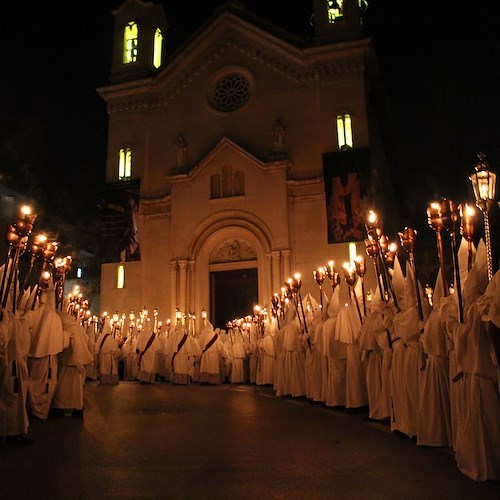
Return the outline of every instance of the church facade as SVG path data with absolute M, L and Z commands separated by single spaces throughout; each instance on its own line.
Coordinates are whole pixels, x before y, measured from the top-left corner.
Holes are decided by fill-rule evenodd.
M 376 75 L 376 63 L 370 40 L 362 36 L 359 1 L 330 2 L 326 0 L 312 1 L 314 37 L 304 38 L 288 33 L 253 14 L 238 2 L 227 2 L 192 36 L 172 54 L 165 51 L 168 13 L 160 5 L 140 0 L 128 0 L 114 12 L 115 28 L 110 85 L 98 90 L 108 106 L 109 126 L 106 178 L 109 210 L 104 222 L 103 242 L 107 255 L 101 270 L 101 311 L 127 312 L 145 307 L 158 309 L 161 318 L 174 318 L 175 310 L 198 315 L 205 309 L 211 322 L 221 327 L 231 316 L 251 314 L 252 303 L 269 307 L 271 298 L 294 272 L 301 272 L 304 293 L 319 294 L 312 272 L 333 259 L 339 269 L 355 252 L 364 254 L 364 218 L 368 208 L 384 209 L 387 164 L 370 101 L 370 83 Z

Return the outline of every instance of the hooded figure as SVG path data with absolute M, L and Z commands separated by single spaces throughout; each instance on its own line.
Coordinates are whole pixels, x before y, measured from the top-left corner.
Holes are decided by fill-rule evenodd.
M 305 360 L 307 345 L 303 333 L 303 326 L 296 315 L 296 311 L 294 307 L 290 306 L 288 310 L 284 328 L 283 344 L 284 356 L 284 394 L 296 397 L 305 396 L 306 392 L 305 383 Z
M 59 355 L 59 370 L 57 384 L 52 402 L 52 410 L 51 415 L 57 416 L 70 409 L 73 417 L 82 418 L 83 414 L 84 402 L 83 391 L 86 373 L 86 366 L 92 363 L 94 359 L 88 347 L 87 337 L 83 328 L 76 320 L 66 313 L 61 311 L 56 311 L 61 320 L 64 338 L 64 349 Z
M 259 357 L 260 361 L 258 374 L 256 382 L 257 385 L 271 385 L 274 383 L 275 351 L 274 339 L 277 329 L 277 323 L 276 318 L 272 317 L 270 321 L 265 326 L 264 336 L 259 341 Z
M 31 337 L 30 350 L 28 357 L 28 370 L 29 374 L 28 393 L 28 408 L 32 417 L 44 420 L 48 418 L 52 400 L 56 386 L 58 375 L 58 355 L 63 349 L 64 340 L 62 322 L 55 309 L 55 291 L 53 287 L 49 287 L 41 293 L 39 306 L 33 310 L 29 310 L 24 314 L 23 319 L 30 332 Z
M 389 418 L 390 414 L 389 408 L 390 394 L 387 404 L 384 404 L 383 375 L 383 370 L 384 350 L 376 339 L 381 335 L 385 338 L 386 334 L 383 322 L 383 317 L 379 307 L 380 301 L 372 302 L 367 316 L 361 328 L 359 342 L 359 347 L 361 355 L 366 367 L 366 384 L 369 408 L 369 418 L 375 420 L 385 420 Z
M 399 312 L 393 317 L 393 355 L 391 369 L 391 389 L 393 412 L 391 422 L 391 430 L 400 432 L 411 438 L 417 436 L 418 420 L 419 392 L 419 380 L 423 367 L 423 352 L 420 342 L 420 332 L 423 327 L 419 319 L 413 273 L 411 267 L 407 265 L 407 275 L 405 281 L 405 303 L 406 309 Z
M 499 334 L 500 297 L 500 276 L 498 270 L 488 285 L 485 247 L 482 241 L 478 246 L 475 263 L 464 285 L 464 302 L 465 320 L 463 324 L 449 322 L 448 326 L 453 339 L 458 372 L 454 379 L 459 379 L 461 406 L 455 422 L 457 426 L 454 443 L 455 457 L 459 470 L 475 481 L 500 480 L 500 410 L 499 369 L 492 336 Z
M 222 342 L 219 337 L 220 328 L 213 329 L 213 326 L 209 323 L 202 332 L 200 340 L 200 347 L 202 348 L 200 366 L 200 375 L 199 379 L 200 383 L 213 384 L 221 384 L 224 380 L 224 373 L 221 369 L 221 359 L 225 354 L 224 347 Z
M 433 309 L 426 321 L 421 339 L 426 358 L 425 368 L 420 376 L 417 444 L 424 446 L 452 446 L 451 415 L 449 366 L 447 333 L 446 326 L 442 321 L 440 315 L 441 300 L 443 296 L 443 288 L 441 274 L 439 272 L 433 296 Z
M 230 358 L 231 360 L 230 383 L 247 383 L 248 381 L 245 372 L 245 361 L 247 354 L 244 341 L 241 334 L 238 329 L 233 338 L 233 343 L 229 342 L 229 348 L 231 352 Z
M 306 317 L 309 339 L 309 347 L 306 352 L 305 374 L 306 392 L 306 397 L 317 402 L 322 401 L 322 357 L 319 348 L 319 343 L 322 331 L 323 321 L 322 316 L 322 312 L 316 300 L 308 293 L 303 300 L 304 311 L 307 311 Z
M 98 371 L 100 384 L 107 385 L 115 385 L 119 383 L 118 364 L 118 360 L 121 356 L 121 351 L 117 342 L 114 338 L 108 321 L 107 320 L 104 326 L 102 332 L 97 339 L 96 344 L 96 349 L 95 354 L 98 361 Z
M 323 386 L 324 390 L 323 399 L 326 405 L 332 407 L 341 406 L 345 406 L 346 402 L 346 376 L 347 354 L 347 344 L 337 339 L 336 333 L 337 329 L 337 323 L 340 307 L 340 288 L 338 285 L 333 293 L 328 306 L 328 318 L 323 325 L 323 350 L 322 355 L 327 358 L 327 367 L 326 380 L 323 378 Z
M 156 373 L 157 369 L 156 364 L 157 357 L 156 354 L 160 348 L 160 344 L 158 340 L 157 335 L 154 331 L 147 330 L 143 330 L 138 333 L 136 348 L 138 372 L 137 378 L 144 384 L 150 384 L 155 382 Z
M 33 442 L 27 435 L 29 423 L 26 407 L 28 380 L 27 355 L 29 351 L 30 341 L 29 329 L 8 309 L 0 309 L 0 439 L 17 444 L 29 444 Z
M 172 353 L 170 357 L 170 383 L 186 385 L 190 383 L 190 375 L 192 372 L 193 359 L 192 352 L 192 338 L 187 331 L 185 325 L 179 323 L 170 334 L 172 337 L 170 349 Z

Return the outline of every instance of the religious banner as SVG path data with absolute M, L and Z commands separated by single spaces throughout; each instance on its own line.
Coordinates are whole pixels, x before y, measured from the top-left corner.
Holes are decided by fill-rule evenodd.
M 362 149 L 355 149 L 323 154 L 323 170 L 328 228 L 328 243 L 334 243 L 358 241 L 362 241 L 365 236 L 364 222 L 366 213 L 368 209 L 369 177 L 369 151 L 367 147 Z
M 117 262 L 136 261 L 140 260 L 140 252 L 137 225 L 137 215 L 139 204 L 140 180 L 130 180 L 111 183 L 107 184 L 103 198 L 100 204 L 102 226 L 101 233 L 101 239 L 102 253 L 104 262 Z

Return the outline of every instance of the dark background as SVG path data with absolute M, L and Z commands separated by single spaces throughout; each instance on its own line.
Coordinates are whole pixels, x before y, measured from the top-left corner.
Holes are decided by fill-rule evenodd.
M 37 229 L 50 228 L 55 237 L 71 247 L 94 249 L 99 232 L 98 217 L 104 179 L 108 114 L 95 88 L 107 85 L 110 65 L 113 29 L 113 10 L 123 3 L 119 0 L 82 0 L 67 2 L 51 2 L 43 5 L 11 7 L 4 13 L 0 39 L 2 46 L 2 69 L 0 81 L 0 183 L 30 195 L 38 213 Z M 500 94 L 499 90 L 500 40 L 494 2 L 482 1 L 456 5 L 449 2 L 404 2 L 400 0 L 372 0 L 363 18 L 365 33 L 373 41 L 380 69 L 380 93 L 385 96 L 389 120 L 386 130 L 391 146 L 392 175 L 403 222 L 428 232 L 425 210 L 430 200 L 441 195 L 461 202 L 471 197 L 468 176 L 474 169 L 477 152 L 484 151 L 494 170 L 500 163 Z M 164 0 L 164 6 L 169 27 L 166 34 L 168 55 L 207 18 L 222 1 Z M 248 0 L 243 2 L 248 9 L 280 26 L 308 37 L 313 33 L 309 21 L 314 1 Z

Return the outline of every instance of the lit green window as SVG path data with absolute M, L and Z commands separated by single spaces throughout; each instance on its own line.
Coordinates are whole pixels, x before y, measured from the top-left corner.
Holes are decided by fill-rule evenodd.
M 338 143 L 339 149 L 347 149 L 353 147 L 352 128 L 351 114 L 345 113 L 347 114 L 339 115 L 337 117 L 337 129 Z
M 131 22 L 127 24 L 124 30 L 124 45 L 123 60 L 124 64 L 132 63 L 137 61 L 138 30 L 137 24 L 135 22 Z
M 117 267 L 116 284 L 116 288 L 120 289 L 124 288 L 125 278 L 125 270 L 124 265 L 120 265 Z
M 131 149 L 127 147 L 128 148 L 121 148 L 119 153 L 118 176 L 119 180 L 128 180 L 131 178 L 132 162 L 132 154 Z
M 327 4 L 328 20 L 329 23 L 334 23 L 342 20 L 343 16 L 343 0 L 327 0 Z
M 153 62 L 153 66 L 158 69 L 161 65 L 162 59 L 162 50 L 163 36 L 161 31 L 158 27 L 155 32 L 154 39 Z

